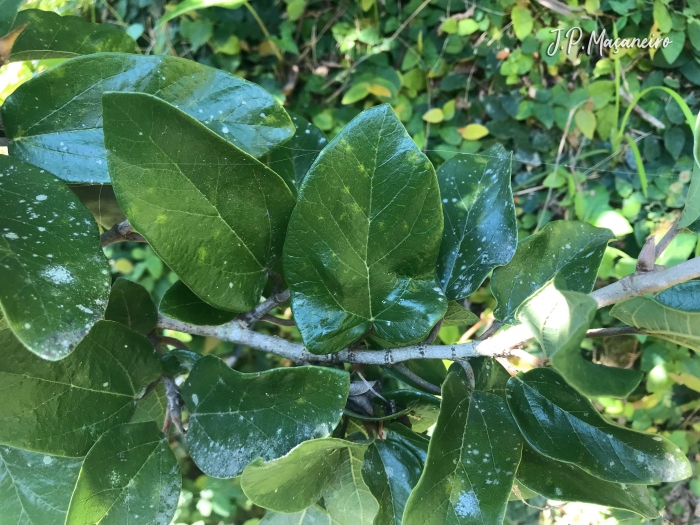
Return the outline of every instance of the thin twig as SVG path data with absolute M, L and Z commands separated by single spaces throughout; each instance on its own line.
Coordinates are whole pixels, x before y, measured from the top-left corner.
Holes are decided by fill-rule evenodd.
M 678 234 L 679 230 L 678 226 L 682 217 L 679 215 L 676 219 L 673 224 L 669 230 L 659 242 L 655 249 L 655 255 L 657 260 L 662 254 L 665 250 Z
M 393 369 L 417 385 L 424 390 L 431 393 L 436 394 L 441 394 L 441 388 L 427 381 L 413 372 L 404 365 L 400 363 L 398 363 L 391 366 Z
M 620 327 L 615 327 L 591 329 L 587 331 L 586 336 L 588 338 L 598 338 L 620 336 L 626 335 L 645 334 L 645 332 L 639 330 L 633 327 L 627 326 L 618 326 Z
M 500 321 L 494 321 L 477 339 L 477 341 L 482 341 L 487 339 L 495 333 L 501 328 L 503 327 L 504 323 Z
M 634 106 L 633 111 L 638 114 L 641 118 L 650 124 L 654 127 L 660 130 L 665 130 L 665 125 L 661 121 L 647 112 L 637 104 Z M 621 97 L 630 105 L 633 101 L 632 97 L 621 87 L 619 91 Z
M 128 220 L 123 221 L 123 222 L 116 224 L 111 228 L 103 233 L 100 238 L 101 245 L 103 248 L 116 243 L 125 241 L 140 242 L 147 242 L 143 236 L 135 232 L 131 224 Z
M 163 376 L 162 381 L 165 391 L 167 402 L 166 416 L 163 428 L 163 432 L 167 431 L 171 422 L 181 434 L 186 434 L 182 423 L 181 408 L 183 403 L 180 394 L 179 389 L 173 378 L 167 376 Z
M 424 344 L 432 344 L 436 339 L 443 325 L 444 317 L 438 321 L 424 341 L 423 340 Z
M 290 299 L 290 291 L 288 289 L 272 295 L 252 310 L 238 317 L 244 325 L 249 325 L 259 320 L 262 320 L 264 316 L 277 307 Z
M 288 327 L 296 326 L 294 320 L 289 319 L 285 319 L 276 317 L 269 314 L 266 314 L 261 317 L 261 321 L 265 322 L 279 326 L 283 326 Z

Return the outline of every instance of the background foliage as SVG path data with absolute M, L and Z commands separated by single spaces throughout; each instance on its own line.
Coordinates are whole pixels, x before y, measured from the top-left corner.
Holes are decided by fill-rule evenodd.
M 514 152 L 513 185 L 520 238 L 540 230 L 553 218 L 579 219 L 612 230 L 619 238 L 608 248 L 598 277 L 603 281 L 631 274 L 646 236 L 666 231 L 685 201 L 692 168 L 692 133 L 680 105 L 663 89 L 649 92 L 626 124 L 621 120 L 630 100 L 652 86 L 663 86 L 680 95 L 694 114 L 700 109 L 697 87 L 700 83 L 700 1 L 590 0 L 565 4 L 504 0 L 413 0 L 407 3 L 395 0 L 272 0 L 228 3 L 229 7 L 212 7 L 178 14 L 159 0 L 74 1 L 40 0 L 26 5 L 119 25 L 148 53 L 177 55 L 239 75 L 266 88 L 291 111 L 311 121 L 330 139 L 363 109 L 388 101 L 412 136 L 437 167 L 457 153 L 477 153 L 498 142 Z M 598 342 L 584 341 L 599 362 L 617 363 L 632 356 L 649 375 L 626 401 L 597 397 L 596 406 L 606 417 L 635 429 L 662 433 L 700 461 L 700 359 L 687 349 L 652 338 L 620 337 Z M 175 524 L 256 523 L 264 511 L 251 505 L 235 481 L 206 478 L 179 450 L 187 474 Z M 674 44 L 654 53 L 626 48 L 611 57 L 589 56 L 580 46 L 550 54 L 546 51 L 555 38 L 550 29 L 581 26 L 587 33 L 613 23 L 621 37 L 645 37 L 656 31 L 669 36 Z M 176 278 L 148 246 L 123 243 L 108 248 L 113 275 L 137 281 L 159 300 Z M 541 498 L 528 501 L 543 510 L 514 501 L 509 511 L 509 523 L 641 523 L 640 519 L 619 511 L 594 510 L 582 504 L 559 506 Z M 216 340 L 185 337 L 190 348 L 224 357 L 241 372 L 260 371 L 285 361 Z M 698 513 L 700 477 L 688 481 L 656 487 L 655 496 L 666 501 L 668 521 L 689 524 Z M 0 102 L 19 84 L 59 60 L 12 63 L 0 69 Z M 673 264 L 700 253 L 699 236 L 684 232 L 675 239 L 659 264 Z M 479 330 L 490 324 L 495 303 L 486 286 L 470 296 L 471 310 L 480 313 Z M 447 344 L 472 336 L 446 325 L 439 336 Z M 288 339 L 301 340 L 295 327 L 261 327 Z M 608 308 L 597 312 L 596 327 L 612 324 Z M 364 366 L 363 373 L 372 379 L 373 368 Z

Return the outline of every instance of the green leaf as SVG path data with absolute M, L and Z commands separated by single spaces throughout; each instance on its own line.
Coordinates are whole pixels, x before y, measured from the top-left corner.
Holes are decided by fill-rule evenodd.
M 272 511 L 267 511 L 264 516 L 258 525 L 334 525 L 328 512 L 324 509 L 315 505 L 295 513 L 289 514 L 279 513 Z
M 611 423 L 602 418 L 590 401 L 581 395 L 566 383 L 561 376 L 551 369 L 539 368 L 511 378 L 507 388 L 507 402 L 524 438 L 539 453 L 556 460 L 572 464 L 598 478 L 618 483 L 653 484 L 663 481 L 679 481 L 692 475 L 691 467 L 683 452 L 665 438 L 630 430 Z
M 8 156 L 0 155 L 0 238 L 0 305 L 9 326 L 21 341 L 33 352 L 46 359 L 54 360 L 63 358 L 71 352 L 106 309 L 110 283 L 109 266 L 100 246 L 99 232 L 90 214 L 71 191 L 58 179 L 46 172 Z
M 456 301 L 449 301 L 447 310 L 443 319 L 443 326 L 470 326 L 479 321 L 479 317 Z
M 551 221 L 539 232 L 520 242 L 514 257 L 507 265 L 495 269 L 491 282 L 491 290 L 498 303 L 494 313 L 497 319 L 507 323 L 512 323 L 518 306 L 558 273 L 562 276 L 569 290 L 588 293 L 592 290 L 600 264 L 608 242 L 614 239 L 612 232 L 579 221 Z
M 641 296 L 633 298 L 615 305 L 611 311 L 610 315 L 655 337 L 671 341 L 682 346 L 695 350 L 700 352 L 700 311 L 688 312 L 669 307 L 653 298 Z
M 448 299 L 460 299 L 468 296 L 478 289 L 491 271 L 497 266 L 507 264 L 515 253 L 517 245 L 517 227 L 511 185 L 511 154 L 498 144 L 489 149 L 482 155 L 458 155 L 447 161 L 438 171 L 445 226 L 437 266 L 438 277 Z
M 310 506 L 323 497 L 326 509 L 333 519 L 345 525 L 371 525 L 379 506 L 361 477 L 361 464 L 367 445 L 331 438 L 305 441 L 282 458 L 265 464 L 259 460 L 245 468 L 241 480 L 241 486 L 247 497 L 257 505 L 279 512 L 297 512 Z
M 570 464 L 553 460 L 537 453 L 530 446 L 525 446 L 517 473 L 517 481 L 529 489 L 550 499 L 561 501 L 570 501 L 583 502 L 629 510 L 639 514 L 646 519 L 658 518 L 660 514 L 654 505 L 646 486 L 633 484 L 628 485 L 611 483 L 597 478 Z
M 141 334 L 146 335 L 154 329 L 158 320 L 158 313 L 150 295 L 142 285 L 123 278 L 118 278 L 111 288 L 108 306 L 105 315 L 105 319 L 118 322 Z
M 700 165 L 697 160 L 700 155 L 698 141 L 696 137 L 694 148 L 694 153 L 695 161 L 693 164 L 692 176 L 685 203 L 678 226 L 680 228 L 686 228 L 700 218 Z M 697 136 L 700 132 L 696 124 L 695 136 Z
M 183 322 L 199 325 L 220 325 L 228 322 L 234 319 L 237 315 L 236 313 L 216 308 L 203 301 L 198 297 L 181 281 L 176 281 L 165 293 L 159 305 L 159 310 L 161 314 Z
M 422 119 L 427 122 L 436 124 L 442 122 L 444 119 L 444 115 L 442 109 L 438 108 L 434 108 L 429 110 L 423 114 Z
M 185 0 L 185 1 L 175 6 L 173 10 L 168 11 L 158 22 L 157 27 L 161 27 L 162 26 L 171 20 L 182 15 L 193 11 L 210 7 L 220 7 L 232 9 L 235 9 L 245 4 L 245 0 Z
M 312 367 L 283 368 L 252 374 L 243 374 L 230 368 L 220 359 L 214 356 L 206 356 L 198 361 L 182 387 L 181 392 L 190 412 L 189 427 L 187 437 L 189 452 L 198 467 L 207 474 L 219 478 L 231 478 L 239 475 L 248 464 L 259 457 L 266 461 L 274 460 L 286 454 L 294 447 L 307 440 L 328 436 L 341 418 L 349 390 L 349 377 L 346 372 L 328 368 Z
M 586 359 L 581 355 L 580 346 L 595 315 L 598 307 L 595 299 L 586 294 L 566 290 L 564 283 L 555 278 L 525 301 L 518 309 L 516 316 L 521 322 L 528 326 L 549 358 L 552 365 L 564 378 L 569 384 L 588 397 L 607 396 L 623 398 L 628 396 L 639 384 L 643 376 L 642 371 L 616 368 L 596 364 Z
M 99 321 L 70 355 L 59 362 L 48 362 L 25 350 L 9 330 L 0 332 L 0 381 L 5 392 L 10 392 L 0 406 L 0 443 L 33 451 L 66 456 L 83 456 L 103 432 L 130 419 L 135 409 L 135 403 L 147 386 L 158 378 L 161 372 L 160 362 L 151 345 L 144 337 L 113 321 Z
M 365 111 L 350 122 L 326 147 L 308 172 L 290 221 L 284 248 L 284 269 L 292 294 L 291 300 L 295 318 L 305 344 L 311 352 L 319 354 L 337 352 L 353 342 L 372 328 L 379 337 L 396 344 L 415 342 L 424 338 L 446 311 L 447 302 L 435 279 L 435 266 L 442 230 L 442 217 L 437 179 L 431 163 L 417 147 L 388 105 L 381 105 Z
M 0 0 L 0 39 L 9 33 L 14 26 L 14 22 L 18 13 L 19 9 L 24 2 L 24 0 Z
M 395 401 L 398 407 L 409 407 L 409 411 L 406 415 L 410 422 L 412 430 L 419 433 L 427 431 L 436 421 L 439 413 L 440 403 L 439 399 L 433 395 L 415 390 L 397 390 L 381 394 L 387 399 Z
M 489 134 L 489 130 L 484 126 L 480 124 L 468 124 L 462 132 L 462 137 L 467 140 L 474 141 L 481 139 Z
M 4 523 L 11 523 L 21 525 L 36 525 L 63 524 L 76 480 L 83 461 L 82 458 L 67 458 L 45 455 L 9 447 L 0 447 L 0 512 Z
M 520 6 L 516 6 L 512 9 L 511 18 L 513 24 L 513 28 L 516 36 L 519 40 L 522 40 L 533 32 L 533 19 L 529 10 L 525 7 Z
M 400 525 L 406 503 L 411 492 L 419 480 L 427 454 L 429 439 L 419 435 L 400 424 L 394 424 L 387 429 L 385 440 L 377 440 L 370 446 L 365 454 L 362 466 L 363 479 L 376 499 L 379 505 L 379 510 L 373 525 Z
M 681 310 L 687 312 L 700 312 L 700 281 L 691 281 L 682 283 L 669 288 L 657 294 L 655 300 L 661 304 L 676 310 Z
M 25 161 L 45 169 L 66 181 L 96 184 L 109 182 L 102 128 L 102 94 L 113 91 L 128 92 L 135 91 L 152 94 L 178 107 L 222 137 L 255 157 L 263 155 L 292 136 L 294 128 L 288 115 L 272 96 L 261 88 L 240 78 L 192 61 L 168 56 L 149 56 L 109 53 L 78 57 L 52 68 L 24 83 L 2 105 L 2 114 L 11 154 Z M 35 104 L 37 98 L 44 103 Z
M 112 93 L 104 95 L 105 145 L 109 152 L 109 167 L 114 189 L 121 206 L 136 230 L 143 235 L 159 256 L 196 295 L 215 307 L 240 312 L 249 310 L 257 305 L 271 268 L 280 254 L 288 218 L 294 205 L 293 197 L 282 180 L 266 166 L 223 139 L 183 112 L 154 96 L 136 93 Z
M 493 393 L 505 400 L 505 393 L 506 385 L 511 376 L 508 372 L 499 362 L 492 358 L 488 357 L 477 357 L 469 360 L 475 379 L 475 390 Z
M 574 118 L 576 125 L 581 131 L 586 138 L 592 140 L 597 124 L 597 120 L 595 114 L 591 110 L 583 109 L 579 109 L 576 113 Z
M 14 27 L 28 24 L 13 45 L 9 60 L 14 61 L 39 60 L 62 58 L 72 58 L 78 56 L 103 52 L 113 52 L 134 53 L 137 47 L 135 41 L 120 28 L 107 24 L 90 23 L 77 16 L 61 16 L 53 12 L 36 9 L 29 9 L 18 12 Z
M 181 479 L 178 465 L 167 439 L 153 422 L 120 425 L 110 430 L 100 437 L 87 454 L 72 496 L 65 525 L 121 525 L 129 523 L 155 525 L 169 525 L 176 510 L 180 491 Z
M 367 97 L 370 93 L 369 88 L 369 84 L 365 82 L 363 82 L 352 85 L 344 95 L 341 101 L 341 104 L 346 105 L 353 104 Z
M 69 188 L 75 193 L 86 208 L 90 211 L 97 222 L 103 229 L 108 230 L 114 225 L 126 220 L 126 218 L 118 204 L 117 200 L 111 185 L 107 184 L 92 185 L 82 184 L 69 184 Z
M 403 525 L 454 525 L 502 523 L 521 453 L 522 443 L 521 437 L 504 401 L 493 394 L 476 391 L 470 393 L 468 383 L 458 373 L 450 373 L 442 387 L 441 412 L 431 439 L 426 462 L 421 478 L 408 500 L 403 517 Z
M 267 156 L 266 164 L 284 180 L 292 192 L 296 196 L 309 169 L 319 154 L 328 143 L 327 139 L 321 130 L 298 115 L 290 114 L 296 129 L 295 135 L 287 142 L 271 151 Z
M 662 0 L 655 0 L 653 7 L 653 17 L 661 33 L 667 33 L 671 31 L 672 27 L 672 20 L 668 10 L 666 6 Z
M 163 383 L 159 382 L 157 386 L 144 398 L 140 399 L 133 415 L 129 422 L 133 423 L 153 421 L 160 425 L 164 423 L 167 407 L 167 399 Z

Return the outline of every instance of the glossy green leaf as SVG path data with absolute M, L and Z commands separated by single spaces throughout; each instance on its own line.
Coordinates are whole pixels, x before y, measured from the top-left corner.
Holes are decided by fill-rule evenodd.
M 132 423 L 154 421 L 161 426 L 164 422 L 167 408 L 167 400 L 163 384 L 160 381 L 155 388 L 143 398 L 139 400 L 134 413 L 129 422 Z
M 641 296 L 616 304 L 610 312 L 610 315 L 655 337 L 668 340 L 696 351 L 700 351 L 700 311 L 687 312 L 666 306 L 654 298 Z
M 109 167 L 114 189 L 123 210 L 137 231 L 142 234 L 160 257 L 196 295 L 215 307 L 240 312 L 249 310 L 257 305 L 271 268 L 281 252 L 285 231 L 294 200 L 282 179 L 260 162 L 226 141 L 183 112 L 154 96 L 136 93 L 113 93 L 104 95 L 105 145 L 109 151 Z
M 450 373 L 442 387 L 441 412 L 431 439 L 426 462 L 421 478 L 408 500 L 403 517 L 403 525 L 438 525 L 495 524 L 503 521 L 515 474 L 521 456 L 522 442 L 521 437 L 504 401 L 493 394 L 477 391 L 470 392 L 468 384 L 458 373 Z
M 165 293 L 160 303 L 158 308 L 161 314 L 183 322 L 199 325 L 218 325 L 226 323 L 234 319 L 237 315 L 237 313 L 216 308 L 203 301 L 196 295 L 181 281 L 176 281 Z
M 680 228 L 687 228 L 696 221 L 700 219 L 700 166 L 696 160 L 693 167 L 692 176 L 685 203 L 678 226 Z M 696 158 L 699 156 L 696 149 Z M 696 140 L 696 148 L 698 147 Z M 696 129 L 696 135 L 698 132 Z
M 288 514 L 271 511 L 266 512 L 259 525 L 334 525 L 328 512 L 324 509 L 315 505 L 303 510 L 295 513 Z
M 268 461 L 281 457 L 306 440 L 327 437 L 341 418 L 349 390 L 349 376 L 346 372 L 328 368 L 312 367 L 281 368 L 253 374 L 243 374 L 230 368 L 219 358 L 205 355 L 197 363 L 180 390 L 190 412 L 189 426 L 187 438 L 190 455 L 203 472 L 218 478 L 230 478 L 239 475 L 248 464 L 258 458 Z
M 491 282 L 491 291 L 499 303 L 494 313 L 496 318 L 507 323 L 513 323 L 515 312 L 519 305 L 557 274 L 563 278 L 569 290 L 586 293 L 592 290 L 600 264 L 608 242 L 614 239 L 614 235 L 609 230 L 595 227 L 585 223 L 574 221 L 554 221 L 549 223 L 540 231 L 521 242 L 511 262 L 494 270 Z
M 10 32 L 14 26 L 14 22 L 18 13 L 19 9 L 25 0 L 0 0 L 0 38 L 1 38 Z
M 19 525 L 40 525 L 63 524 L 76 480 L 83 461 L 82 458 L 68 458 L 39 454 L 14 448 L 0 446 L 0 513 L 3 523 Z
M 677 310 L 681 310 L 687 312 L 700 312 L 700 281 L 690 281 L 684 283 L 678 284 L 659 293 L 655 296 L 656 301 L 666 306 Z
M 449 301 L 447 310 L 443 319 L 443 326 L 470 326 L 479 321 L 479 317 L 456 301 Z
M 414 342 L 424 338 L 446 310 L 447 302 L 435 279 L 435 263 L 442 231 L 442 218 L 437 180 L 432 165 L 411 139 L 389 106 L 384 104 L 365 111 L 351 121 L 321 153 L 307 174 L 289 224 L 284 250 L 285 277 L 290 285 L 292 309 L 305 344 L 312 353 L 332 353 L 343 349 L 372 328 L 379 337 L 396 344 Z
M 554 500 L 583 502 L 629 510 L 649 519 L 657 518 L 660 514 L 654 505 L 645 485 L 611 483 L 595 477 L 573 465 L 553 460 L 535 452 L 530 446 L 525 446 L 517 473 L 517 482 L 537 493 Z
M 411 423 L 411 427 L 414 432 L 425 432 L 436 422 L 440 409 L 440 400 L 432 394 L 422 392 L 415 390 L 395 390 L 397 391 L 388 392 L 381 394 L 388 400 L 392 400 L 396 403 L 397 408 L 408 407 L 407 417 Z
M 561 376 L 552 369 L 538 368 L 512 378 L 508 382 L 507 401 L 513 415 L 524 437 L 537 452 L 556 460 L 570 463 L 599 478 L 617 483 L 654 484 L 663 481 L 677 481 L 689 477 L 692 473 L 691 466 L 682 451 L 663 437 L 637 432 L 611 423 L 602 418 L 591 402 L 566 383 Z
M 519 308 L 516 314 L 517 319 L 529 327 L 551 361 L 551 365 L 563 376 L 567 383 L 588 397 L 607 396 L 623 398 L 628 396 L 639 384 L 643 376 L 642 371 L 610 367 L 596 364 L 586 359 L 581 355 L 580 346 L 595 316 L 598 307 L 595 299 L 584 293 L 567 291 L 558 276 L 525 301 Z
M 361 465 L 367 445 L 331 438 L 305 441 L 284 457 L 268 463 L 258 460 L 244 470 L 240 483 L 247 497 L 257 505 L 279 512 L 297 512 L 310 506 L 323 497 L 326 509 L 333 519 L 344 525 L 371 525 L 379 506 L 361 477 Z
M 77 16 L 61 16 L 53 12 L 36 9 L 28 9 L 19 12 L 14 23 L 15 27 L 27 25 L 14 43 L 9 59 L 13 61 L 38 60 L 61 58 L 70 58 L 78 56 L 103 52 L 115 52 L 132 53 L 136 51 L 136 42 L 120 28 L 106 24 L 90 23 Z
M 114 428 L 103 434 L 87 454 L 72 496 L 65 525 L 122 525 L 126 524 L 143 525 L 169 525 L 176 510 L 180 491 L 181 479 L 178 465 L 167 439 L 153 422 L 125 424 Z
M 136 402 L 149 384 L 158 378 L 161 372 L 160 362 L 151 345 L 144 337 L 115 322 L 101 321 L 96 324 L 71 355 L 58 362 L 48 362 L 25 350 L 9 330 L 0 332 L 0 391 L 4 400 L 0 407 L 0 443 L 38 452 L 67 456 L 83 456 L 103 432 L 130 419 L 135 409 Z
M 28 348 L 45 359 L 56 360 L 67 356 L 105 311 L 110 287 L 109 266 L 100 246 L 99 232 L 90 214 L 63 182 L 46 172 L 8 156 L 0 155 L 0 280 L 0 306 L 11 329 Z
M 379 509 L 373 525 L 401 525 L 405 505 L 412 490 L 419 480 L 427 454 L 429 439 L 419 435 L 400 424 L 394 424 L 387 429 L 385 440 L 376 440 L 366 451 L 362 465 L 362 474 L 365 482 L 376 499 L 379 505 Z
M 485 357 L 477 357 L 469 360 L 470 365 L 474 374 L 475 384 L 475 390 L 493 393 L 505 400 L 505 391 L 507 383 L 511 376 L 505 368 L 497 361 L 493 358 Z
M 158 313 L 148 291 L 141 285 L 123 278 L 118 278 L 111 288 L 108 306 L 105 315 L 105 319 L 115 321 L 125 325 L 134 331 L 146 335 L 154 329 L 158 320 Z
M 235 9 L 245 4 L 245 0 L 186 0 L 176 5 L 174 9 L 167 12 L 158 22 L 158 26 L 162 26 L 169 21 L 184 14 L 197 10 L 209 7 L 223 7 L 231 9 Z
M 107 92 L 140 92 L 154 94 L 181 109 L 223 138 L 255 157 L 263 155 L 292 136 L 294 128 L 288 115 L 272 96 L 258 86 L 242 79 L 192 61 L 168 56 L 150 56 L 110 53 L 74 58 L 30 79 L 13 92 L 2 107 L 2 114 L 11 154 L 25 161 L 48 170 L 67 182 L 109 183 L 102 127 L 102 95 Z M 35 104 L 38 98 L 43 104 Z
M 290 140 L 271 151 L 266 158 L 266 164 L 282 178 L 293 193 L 295 197 L 310 167 L 328 142 L 322 131 L 298 115 L 290 114 L 293 123 L 296 129 L 296 133 Z
M 481 155 L 457 155 L 446 162 L 438 171 L 445 226 L 437 264 L 438 277 L 448 299 L 460 299 L 468 296 L 478 289 L 491 271 L 496 267 L 508 263 L 515 253 L 517 245 L 517 229 L 514 204 L 511 188 L 511 155 L 500 144 L 496 144 Z

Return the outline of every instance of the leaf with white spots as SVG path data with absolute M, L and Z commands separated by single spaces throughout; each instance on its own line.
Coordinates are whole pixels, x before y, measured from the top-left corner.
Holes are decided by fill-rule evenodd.
M 597 478 L 618 483 L 651 484 L 683 480 L 692 475 L 692 469 L 686 457 L 680 449 L 663 437 L 635 431 L 610 423 L 599 414 L 591 402 L 567 384 L 559 374 L 552 369 L 538 368 L 511 378 L 507 386 L 507 402 L 521 432 L 531 447 L 544 456 L 575 465 Z
M 527 298 L 538 290 L 558 273 L 564 280 L 568 290 L 585 293 L 589 293 L 593 288 L 599 267 L 608 242 L 616 238 L 610 230 L 592 226 L 586 223 L 575 221 L 554 221 L 549 223 L 539 232 L 520 242 L 513 258 L 507 265 L 495 269 L 490 284 L 492 292 L 499 304 L 494 312 L 496 318 L 506 323 L 513 323 L 516 310 Z
M 102 433 L 116 425 L 129 421 L 135 410 L 136 401 L 142 396 L 147 386 L 161 375 L 161 363 L 148 340 L 118 323 L 110 321 L 99 321 L 71 355 L 58 362 L 48 362 L 27 351 L 8 329 L 0 332 L 0 395 L 3 401 L 0 405 L 0 443 L 38 452 L 67 456 L 83 456 Z
M 181 478 L 178 465 L 167 439 L 153 422 L 123 424 L 113 428 L 101 436 L 86 456 L 71 499 L 65 525 L 169 525 L 176 510 L 181 486 Z
M 448 299 L 461 299 L 475 292 L 493 269 L 509 262 L 515 253 L 517 245 L 517 227 L 511 185 L 511 153 L 506 151 L 499 143 L 480 154 L 457 155 L 446 162 L 437 172 L 445 224 L 437 265 L 437 275 Z
M 477 525 L 502 523 L 518 465 L 521 457 L 522 439 L 505 402 L 496 395 L 479 391 L 470 392 L 468 383 L 461 373 L 450 372 L 442 387 L 442 401 L 440 414 L 429 445 L 426 463 L 421 477 L 408 500 L 403 516 L 402 525 Z
M 217 356 L 205 356 L 199 360 L 180 390 L 190 412 L 187 440 L 190 454 L 197 466 L 206 474 L 219 478 L 231 478 L 239 475 L 248 464 L 259 457 L 268 461 L 284 456 L 293 448 L 306 440 L 327 437 L 341 418 L 349 390 L 349 376 L 346 372 L 329 368 L 310 367 L 281 368 L 253 374 L 244 374 L 230 368 Z
M 290 285 L 292 310 L 306 347 L 314 353 L 320 354 L 338 352 L 372 329 L 378 337 L 397 345 L 423 340 L 446 311 L 447 301 L 436 280 L 435 268 L 443 224 L 438 184 L 433 166 L 412 140 L 389 105 L 382 105 L 364 111 L 350 122 L 324 149 L 309 170 L 299 192 L 298 201 L 290 220 L 284 247 L 285 278 Z
M 280 513 L 272 511 L 266 512 L 259 525 L 335 525 L 332 521 L 330 516 L 327 511 L 319 506 L 315 505 L 295 513 Z
M 225 140 L 184 112 L 154 96 L 140 93 L 112 93 L 104 95 L 105 145 L 109 151 L 109 169 L 116 195 L 122 208 L 136 230 L 142 234 L 160 257 L 198 297 L 215 307 L 238 312 L 248 311 L 258 304 L 270 270 L 281 255 L 284 236 L 294 200 L 282 179 L 263 164 Z
M 96 321 L 102 318 L 107 305 L 110 282 L 109 266 L 100 246 L 99 231 L 92 217 L 72 191 L 60 180 L 43 170 L 0 154 L 0 283 L 0 306 L 9 327 L 29 350 L 46 359 L 56 360 L 67 356 L 87 333 Z
M 42 525 L 63 524 L 74 487 L 80 469 L 83 462 L 83 458 L 66 458 L 35 453 L 15 448 L 0 446 L 0 515 L 3 523 L 18 525 Z

